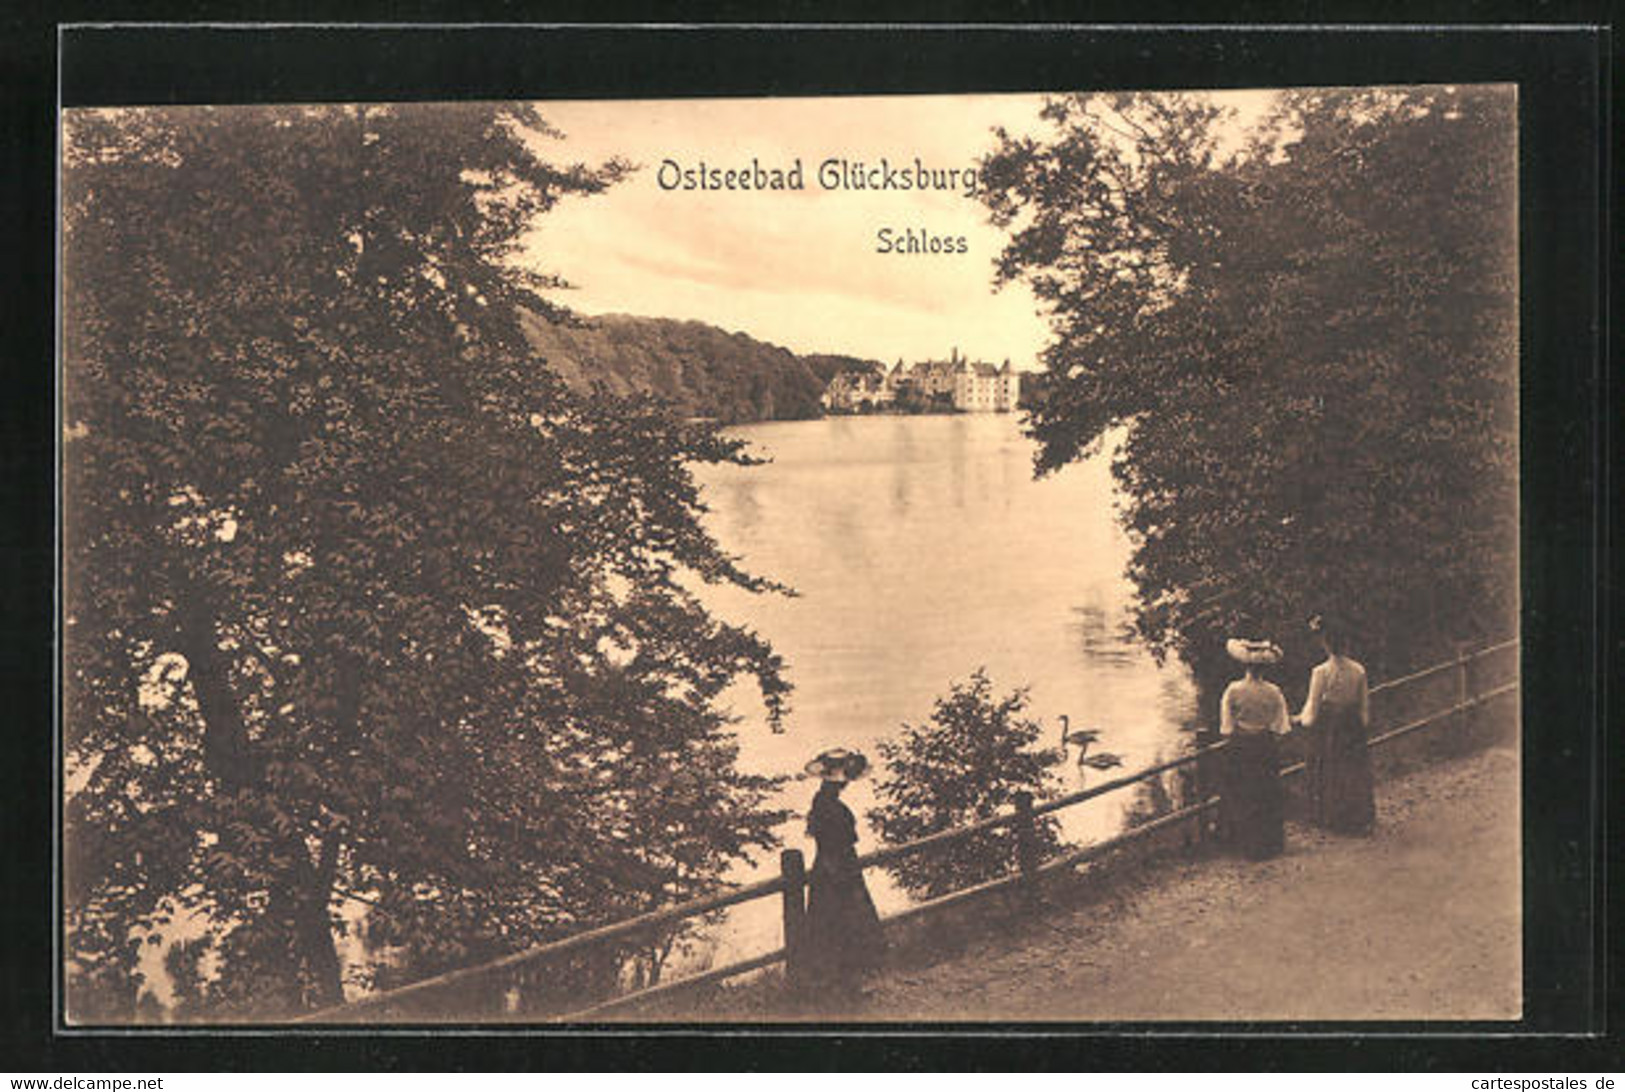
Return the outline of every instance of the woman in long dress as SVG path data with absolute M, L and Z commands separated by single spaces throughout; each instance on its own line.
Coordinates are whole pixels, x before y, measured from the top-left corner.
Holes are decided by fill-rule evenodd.
M 1347 654 L 1346 637 L 1338 627 L 1317 617 L 1310 622 L 1327 658 L 1313 669 L 1305 704 L 1297 719 L 1309 731 L 1307 773 L 1314 820 L 1325 829 L 1345 834 L 1370 834 L 1375 820 L 1373 780 L 1368 747 L 1369 713 L 1369 692 L 1365 668 Z
M 1230 655 L 1245 667 L 1244 677 L 1228 685 L 1221 698 L 1220 731 L 1228 741 L 1224 751 L 1226 775 L 1221 794 L 1225 828 L 1235 849 L 1252 859 L 1262 859 L 1280 854 L 1284 847 L 1284 799 L 1279 777 L 1280 766 L 1278 737 L 1289 729 L 1289 715 L 1284 696 L 1276 685 L 1260 677 L 1261 666 L 1280 662 L 1281 650 L 1270 642 L 1232 638 L 1226 646 Z
M 868 760 L 858 752 L 836 749 L 824 752 L 806 766 L 807 772 L 822 779 L 808 814 L 807 832 L 816 841 L 816 856 L 810 872 L 804 953 L 807 985 L 818 994 L 834 999 L 854 999 L 861 993 L 862 980 L 878 963 L 886 947 L 878 915 L 863 879 L 856 852 L 857 835 L 854 814 L 839 798 L 844 785 L 866 773 Z

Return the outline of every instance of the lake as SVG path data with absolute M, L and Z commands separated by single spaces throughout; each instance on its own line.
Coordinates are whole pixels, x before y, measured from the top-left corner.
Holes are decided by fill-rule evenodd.
M 1108 452 L 1038 481 L 1031 474 L 1033 448 L 1012 415 L 846 417 L 734 427 L 767 466 L 698 468 L 712 533 L 753 572 L 794 587 L 796 598 L 706 587 L 702 594 L 717 615 L 759 631 L 783 654 L 795 690 L 783 734 L 773 734 L 755 689 L 742 684 L 726 695 L 737 717 L 743 769 L 769 775 L 797 775 L 811 756 L 832 745 L 860 749 L 878 763 L 877 742 L 929 719 L 936 698 L 983 666 L 999 694 L 1026 686 L 1049 748 L 1059 743 L 1060 715 L 1102 734 L 1094 749 L 1119 753 L 1126 772 L 1175 752 L 1193 715 L 1193 688 L 1182 666 L 1159 666 L 1127 633 L 1132 590 L 1123 574 L 1130 547 L 1116 520 Z M 778 898 L 737 906 L 670 960 L 668 977 L 777 948 L 781 941 Z M 1127 791 L 1062 812 L 1064 835 L 1074 841 L 1104 838 L 1120 828 Z M 817 783 L 804 777 L 790 781 L 775 804 L 797 814 L 778 834 L 813 860 L 802 819 Z M 874 775 L 847 788 L 843 797 L 859 818 L 860 852 L 879 844 L 864 815 L 873 804 Z M 161 947 L 144 946 L 142 969 L 162 1001 L 170 1000 Z M 869 885 L 882 914 L 909 900 L 883 872 L 870 872 Z M 776 852 L 737 867 L 730 878 L 744 882 L 776 874 Z M 1081 771 L 1070 761 L 1057 767 L 1062 791 L 1118 774 Z M 361 933 L 353 929 L 338 945 L 347 966 L 370 961 Z M 351 902 L 344 913 L 353 922 L 365 917 L 366 904 Z M 181 920 L 166 935 L 187 936 L 200 925 Z
M 754 595 L 734 589 L 705 589 L 705 599 L 720 616 L 758 630 L 784 657 L 795 689 L 782 735 L 769 732 L 760 700 L 744 685 L 729 695 L 740 722 L 741 766 L 751 773 L 796 774 L 815 753 L 832 746 L 856 747 L 877 762 L 876 742 L 930 718 L 935 698 L 982 666 L 1000 695 L 1020 686 L 1030 689 L 1029 715 L 1043 722 L 1045 746 L 1057 745 L 1063 713 L 1075 728 L 1096 728 L 1102 735 L 1092 750 L 1117 752 L 1125 765 L 1111 774 L 1057 766 L 1065 790 L 1141 767 L 1177 751 L 1193 713 L 1194 688 L 1181 664 L 1160 665 L 1128 634 L 1132 589 L 1124 574 L 1130 546 L 1115 517 L 1109 451 L 1040 480 L 1032 478 L 1033 447 L 1013 414 L 866 416 L 733 427 L 769 465 L 699 468 L 711 531 L 751 572 L 791 585 L 799 596 Z M 762 900 L 740 908 L 698 958 L 723 960 L 778 946 L 778 900 Z M 1128 791 L 1062 813 L 1071 840 L 1100 838 L 1120 829 Z M 874 775 L 847 788 L 843 797 L 859 819 L 861 853 L 879 844 L 864 815 L 873 802 Z M 778 803 L 803 815 L 817 782 L 792 780 Z M 883 875 L 872 874 L 871 888 L 883 913 L 908 901 Z M 786 843 L 814 856 L 799 818 L 781 830 Z M 740 880 L 768 877 L 778 869 L 776 854 L 736 873 Z

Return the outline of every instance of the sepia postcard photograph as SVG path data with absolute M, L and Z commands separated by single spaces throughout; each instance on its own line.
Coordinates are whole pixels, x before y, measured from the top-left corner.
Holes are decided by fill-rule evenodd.
M 1525 1012 L 1520 718 L 1519 87 L 1507 82 L 1244 89 L 68 107 L 60 113 L 60 1019 L 66 1028 L 1059 1025 L 1517 1021 Z

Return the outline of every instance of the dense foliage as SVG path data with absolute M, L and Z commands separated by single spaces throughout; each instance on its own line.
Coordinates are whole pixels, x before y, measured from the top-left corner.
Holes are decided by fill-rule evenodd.
M 898 739 L 877 744 L 888 774 L 875 785 L 878 804 L 867 815 L 887 843 L 902 843 L 1008 812 L 1019 790 L 1041 799 L 1053 786 L 1054 753 L 1034 749 L 1043 728 L 1023 715 L 1028 701 L 1025 690 L 997 697 L 985 671 L 977 670 L 967 682 L 954 684 L 947 696 L 938 699 L 929 722 L 904 726 Z M 1012 872 L 1017 860 L 1016 832 L 1008 826 L 958 839 L 886 865 L 904 888 L 918 897 L 933 897 Z M 1048 815 L 1035 822 L 1035 846 L 1041 856 L 1052 853 L 1060 844 L 1058 824 Z
M 1049 102 L 1045 139 L 1003 135 L 984 165 L 989 210 L 1010 235 L 996 275 L 1029 283 L 1053 325 L 1043 386 L 1030 420 L 1045 471 L 1122 441 L 1114 465 L 1134 546 L 1130 573 L 1139 590 L 1138 629 L 1156 651 L 1183 655 L 1208 688 L 1229 672 L 1221 639 L 1242 628 L 1288 643 L 1292 674 L 1308 654 L 1302 622 L 1313 611 L 1335 612 L 1356 632 L 1356 652 L 1382 673 L 1435 654 L 1450 641 L 1504 635 L 1514 623 L 1517 597 L 1517 365 L 1515 99 L 1507 87 L 1284 92 L 1242 148 L 1227 144 L 1228 114 L 1202 95 L 1078 95 Z
M 574 390 L 588 391 L 597 383 L 613 393 L 649 394 L 669 403 L 679 415 L 712 418 L 725 423 L 816 418 L 822 414 L 819 398 L 836 370 L 861 364 L 853 358 L 815 354 L 799 355 L 781 347 L 697 321 L 606 314 L 581 323 L 560 324 L 524 318 L 525 329 L 536 351 L 547 358 L 554 371 Z
M 754 634 L 712 618 L 688 589 L 695 579 L 769 588 L 737 568 L 702 528 L 690 463 L 745 460 L 737 444 L 638 399 L 573 394 L 532 357 L 518 315 L 562 316 L 542 294 L 561 282 L 512 265 L 520 233 L 563 197 L 596 193 L 622 177 L 624 165 L 553 167 L 538 152 L 553 134 L 531 109 L 470 104 L 446 107 L 254 107 L 70 112 L 64 139 L 64 693 L 69 1013 L 74 1020 L 125 1019 L 158 959 L 141 959 L 142 938 L 177 930 L 190 942 L 167 956 L 181 1008 L 190 1015 L 264 1017 L 335 1002 L 364 969 L 339 959 L 347 899 L 367 900 L 366 931 L 404 978 L 637 912 L 714 885 L 727 863 L 773 842 L 768 780 L 740 775 L 727 719 L 712 701 L 739 675 L 756 676 L 774 714 L 788 692 L 775 654 Z

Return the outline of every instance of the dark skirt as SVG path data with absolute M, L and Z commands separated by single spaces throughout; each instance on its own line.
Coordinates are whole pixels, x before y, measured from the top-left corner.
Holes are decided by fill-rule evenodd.
M 820 859 L 811 870 L 805 925 L 805 965 L 808 984 L 822 992 L 834 994 L 856 994 L 865 975 L 877 966 L 886 948 L 878 914 L 854 859 L 848 856 L 836 863 Z
M 1357 705 L 1325 705 L 1310 734 L 1307 774 L 1314 819 L 1319 826 L 1338 833 L 1368 834 L 1374 826 L 1375 814 L 1372 771 L 1365 727 L 1361 723 Z
M 1226 775 L 1222 791 L 1224 828 L 1232 846 L 1238 852 L 1256 860 L 1280 854 L 1284 847 L 1284 807 L 1282 786 L 1279 777 L 1279 750 L 1276 736 L 1269 732 L 1239 732 L 1232 735 L 1225 749 Z

